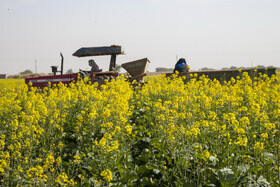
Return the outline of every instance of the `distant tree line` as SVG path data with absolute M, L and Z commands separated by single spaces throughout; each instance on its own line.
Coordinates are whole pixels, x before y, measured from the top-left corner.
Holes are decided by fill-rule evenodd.
M 21 72 L 17 75 L 10 75 L 6 78 L 24 78 L 32 76 L 38 76 L 53 75 L 53 73 L 43 74 L 45 73 L 34 73 L 32 70 L 28 69 Z M 158 67 L 154 69 L 156 70 L 154 71 L 159 72 L 173 72 L 173 68 L 159 67 Z M 233 70 L 243 68 L 241 69 L 254 68 L 256 67 L 243 67 L 231 66 L 229 67 L 221 68 L 221 70 Z M 203 71 L 212 70 L 218 70 L 216 69 L 207 67 L 203 67 L 203 68 L 199 69 Z M 267 67 L 263 65 L 259 65 L 257 66 L 259 69 L 264 68 L 274 68 L 274 66 L 267 66 Z M 120 72 L 122 67 L 121 66 L 121 65 L 116 64 L 115 71 L 116 71 Z M 72 74 L 75 72 L 71 69 L 69 69 L 64 73 L 67 74 Z
M 245 69 L 255 68 L 257 67 L 258 69 L 269 68 L 274 68 L 274 66 L 267 66 L 267 67 L 263 65 L 257 65 L 259 66 L 251 67 L 241 67 L 233 66 L 222 68 L 220 69 L 223 70 L 231 70 L 242 69 L 240 68 Z M 202 70 L 204 71 L 207 70 L 205 71 L 210 70 L 217 70 L 217 69 L 205 67 L 204 67 L 199 70 Z
M 172 68 L 159 67 L 155 68 L 156 72 L 173 72 L 173 68 Z
M 154 69 L 157 71 L 155 72 L 173 72 L 173 68 L 158 67 Z M 221 68 L 221 70 L 234 70 L 242 68 L 243 69 L 256 68 L 254 67 L 243 67 L 231 66 L 229 67 Z M 214 70 L 218 70 L 220 69 L 216 69 L 207 67 L 204 67 L 199 70 L 203 71 Z M 265 67 L 264 65 L 260 65 L 256 66 L 260 69 L 263 68 L 274 68 L 274 66 L 269 66 Z
M 267 66 L 267 67 L 263 65 L 258 65 L 254 67 L 240 67 L 232 66 L 228 68 L 222 68 L 222 70 L 226 70 L 237 69 L 242 69 L 240 68 L 245 69 L 256 68 L 257 66 L 258 69 L 269 68 L 274 68 L 274 66 Z

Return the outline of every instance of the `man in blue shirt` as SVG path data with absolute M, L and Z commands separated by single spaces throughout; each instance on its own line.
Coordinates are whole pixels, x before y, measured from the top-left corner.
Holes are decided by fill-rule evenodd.
M 178 71 L 180 74 L 180 72 L 184 72 L 184 73 L 188 72 L 188 66 L 185 59 L 184 58 L 180 58 L 177 63 L 176 62 L 175 68 L 173 72 L 175 73 L 175 71 Z

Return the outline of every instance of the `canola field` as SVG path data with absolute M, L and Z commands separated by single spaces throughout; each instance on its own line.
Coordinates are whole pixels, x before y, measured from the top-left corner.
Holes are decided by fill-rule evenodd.
M 4 89 L 17 88 L 20 86 L 24 85 L 24 79 L 0 79 L 0 90 Z
M 61 85 L 40 92 L 35 89 L 30 89 L 25 85 L 0 90 L 0 186 L 7 186 L 278 186 L 280 177 L 279 163 L 280 159 L 280 141 L 279 136 L 280 114 L 280 80 L 279 76 L 268 77 L 264 75 L 252 78 L 245 73 L 241 76 L 224 83 L 203 77 L 197 78 L 195 74 L 187 78 L 167 78 L 163 76 L 152 78 L 144 86 L 134 88 L 122 77 L 99 88 L 96 84 L 90 85 L 81 81 L 68 87 Z

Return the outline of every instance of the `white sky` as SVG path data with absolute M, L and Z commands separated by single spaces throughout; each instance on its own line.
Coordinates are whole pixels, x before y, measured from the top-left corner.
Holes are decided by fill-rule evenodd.
M 117 56 L 117 65 L 130 61 L 147 57 L 151 62 L 148 71 L 152 72 L 157 67 L 173 68 L 176 62 L 176 57 L 186 59 L 192 70 L 207 67 L 219 69 L 224 67 L 237 66 L 249 67 L 259 65 L 272 66 L 280 66 L 280 0 L 0 0 L 0 73 L 15 74 L 30 68 L 35 73 L 35 59 L 37 63 L 37 71 L 46 73 L 51 72 L 51 65 L 60 65 L 60 51 L 64 56 L 64 71 L 72 68 L 75 72 L 81 69 L 89 68 L 88 63 L 89 57 L 79 58 L 72 56 L 75 51 L 82 47 L 108 46 L 113 44 L 123 46 L 126 55 Z M 110 56 L 92 57 L 104 71 L 109 69 Z

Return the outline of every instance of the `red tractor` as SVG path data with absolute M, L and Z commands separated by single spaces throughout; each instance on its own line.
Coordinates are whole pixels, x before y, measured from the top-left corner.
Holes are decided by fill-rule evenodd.
M 109 71 L 99 72 L 94 72 L 90 74 L 90 78 L 92 83 L 97 82 L 103 85 L 106 79 L 109 81 L 116 78 L 120 74 L 115 70 L 116 62 L 116 56 L 119 55 L 124 54 L 123 50 L 122 50 L 121 46 L 111 45 L 113 46 L 97 47 L 87 47 L 81 48 L 74 53 L 73 56 L 81 57 L 94 56 L 107 55 L 111 55 L 110 65 L 109 67 Z M 43 88 L 51 85 L 57 84 L 61 82 L 64 84 L 69 84 L 78 80 L 78 75 L 79 73 L 83 76 L 90 72 L 82 71 L 82 70 L 78 73 L 68 74 L 63 74 L 63 57 L 61 53 L 62 60 L 61 61 L 61 69 L 62 70 L 58 71 L 57 66 L 51 66 L 54 75 L 48 76 L 43 76 L 29 77 L 24 80 L 26 84 L 32 83 L 33 87 Z M 149 60 L 146 58 L 138 60 L 122 64 L 122 66 L 131 76 L 129 80 L 131 81 L 135 79 L 140 83 L 144 81 L 143 78 L 146 74 L 147 67 Z M 56 75 L 59 71 L 60 75 Z

